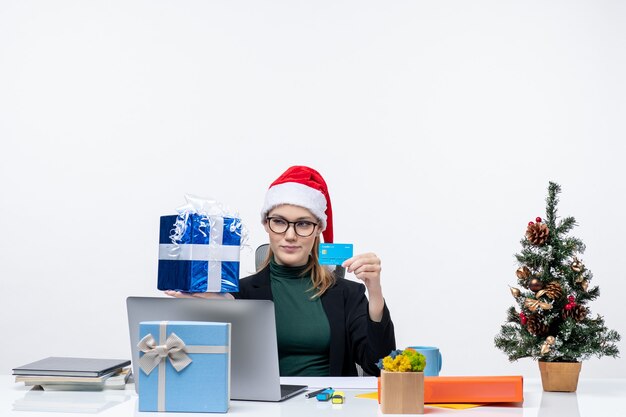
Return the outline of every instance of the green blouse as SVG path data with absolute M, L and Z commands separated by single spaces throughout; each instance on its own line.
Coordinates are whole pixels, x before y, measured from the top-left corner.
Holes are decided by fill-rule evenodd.
M 307 376 L 329 376 L 330 325 L 319 297 L 311 299 L 315 292 L 311 284 L 310 273 L 301 275 L 306 267 L 291 267 L 280 265 L 271 259 L 270 266 L 270 279 L 275 308 L 280 374 L 282 376 L 302 375 Z

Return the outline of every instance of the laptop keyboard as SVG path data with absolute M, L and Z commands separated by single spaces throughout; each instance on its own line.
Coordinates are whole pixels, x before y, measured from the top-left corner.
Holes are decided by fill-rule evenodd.
M 290 396 L 295 392 L 303 390 L 303 388 L 307 387 L 303 385 L 285 385 L 281 384 L 280 386 L 281 392 L 281 398 L 285 398 Z

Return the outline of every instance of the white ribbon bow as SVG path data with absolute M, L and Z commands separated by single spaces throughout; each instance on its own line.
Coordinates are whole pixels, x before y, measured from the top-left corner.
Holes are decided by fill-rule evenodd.
M 139 361 L 140 368 L 148 375 L 158 366 L 160 362 L 169 358 L 170 362 L 176 371 L 179 372 L 189 365 L 193 361 L 187 354 L 187 349 L 185 343 L 175 333 L 171 333 L 164 345 L 158 345 L 151 333 L 142 338 L 137 347 L 144 353 Z

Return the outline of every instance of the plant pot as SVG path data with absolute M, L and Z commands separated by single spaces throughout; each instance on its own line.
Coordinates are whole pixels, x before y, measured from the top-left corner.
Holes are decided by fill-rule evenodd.
M 549 362 L 538 360 L 541 375 L 543 390 L 550 392 L 576 392 L 578 381 L 581 368 L 581 362 Z
M 424 414 L 424 372 L 389 372 L 382 369 L 380 382 L 381 386 L 381 411 L 385 414 Z

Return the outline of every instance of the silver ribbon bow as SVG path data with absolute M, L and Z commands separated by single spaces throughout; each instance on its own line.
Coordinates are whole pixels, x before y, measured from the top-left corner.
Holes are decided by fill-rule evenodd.
M 140 368 L 148 375 L 158 366 L 160 362 L 169 358 L 170 362 L 176 371 L 179 372 L 189 365 L 193 361 L 187 354 L 187 349 L 185 343 L 175 333 L 171 333 L 167 338 L 164 345 L 158 345 L 151 333 L 142 338 L 137 346 L 144 353 L 139 361 Z

